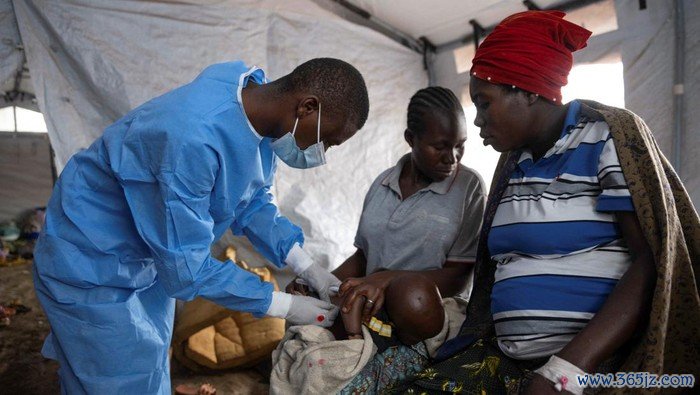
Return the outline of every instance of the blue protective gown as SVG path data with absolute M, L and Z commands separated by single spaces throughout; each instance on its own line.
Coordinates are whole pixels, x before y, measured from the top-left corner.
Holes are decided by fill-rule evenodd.
M 70 159 L 57 183 L 47 209 L 46 224 L 35 250 L 34 278 L 37 294 L 53 329 L 44 345 L 43 354 L 60 362 L 60 380 L 64 394 L 170 394 L 168 351 L 173 327 L 174 299 L 190 300 L 200 296 L 234 310 L 265 314 L 271 302 L 272 285 L 233 264 L 223 264 L 210 256 L 210 246 L 230 227 L 235 235 L 246 235 L 265 257 L 279 267 L 294 244 L 303 242 L 302 230 L 280 215 L 270 193 L 276 164 L 269 138 L 262 138 L 249 123 L 241 103 L 241 90 L 250 79 L 264 84 L 264 72 L 239 62 L 211 65 L 193 82 L 143 104 L 106 129 L 102 137 Z

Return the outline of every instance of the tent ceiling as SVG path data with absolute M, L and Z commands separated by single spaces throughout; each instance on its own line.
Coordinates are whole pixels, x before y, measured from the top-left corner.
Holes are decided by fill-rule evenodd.
M 345 2 L 355 6 L 369 13 L 372 17 L 416 40 L 422 37 L 427 38 L 435 46 L 445 45 L 463 39 L 471 34 L 472 30 L 469 21 L 474 20 L 486 28 L 493 26 L 510 14 L 527 10 L 526 2 L 519 0 L 442 0 L 438 2 L 431 2 L 429 8 L 423 0 L 343 0 Z M 15 78 L 5 81 L 0 88 L 0 95 L 15 91 L 34 94 L 26 64 L 19 80 L 19 90 Z M 531 3 L 542 9 L 550 9 L 562 6 L 590 3 L 596 1 L 584 0 L 575 1 L 569 0 L 530 0 Z
M 465 37 L 473 32 L 469 20 L 475 20 L 485 28 L 495 25 L 508 15 L 528 9 L 523 1 L 517 0 L 444 0 L 437 2 L 430 2 L 428 7 L 426 2 L 422 0 L 347 0 L 347 2 L 367 12 L 375 18 L 416 39 L 426 37 L 434 46 L 440 46 Z M 549 9 L 564 5 L 569 5 L 576 2 L 561 0 L 534 0 L 530 2 L 542 9 Z M 587 3 L 585 0 L 579 3 Z

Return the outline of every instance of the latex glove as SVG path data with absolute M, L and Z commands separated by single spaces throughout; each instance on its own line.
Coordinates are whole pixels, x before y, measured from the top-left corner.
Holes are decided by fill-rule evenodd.
M 285 318 L 291 323 L 297 325 L 318 325 L 324 327 L 328 327 L 332 326 L 337 316 L 339 311 L 338 307 L 328 302 L 311 297 L 298 295 L 292 295 L 292 302 L 288 313 Z
M 318 293 L 319 296 L 323 301 L 330 302 L 330 296 L 337 294 L 341 281 L 326 269 L 315 263 L 314 263 L 305 270 L 299 274 L 299 277 L 304 280 L 307 285 Z
M 328 302 L 307 296 L 295 295 L 274 291 L 272 297 L 272 302 L 267 312 L 267 315 L 288 320 L 291 325 L 318 325 L 324 327 L 330 327 L 336 318 L 339 311 L 338 307 Z
M 319 294 L 320 298 L 325 301 L 330 302 L 330 296 L 337 293 L 337 289 L 340 285 L 340 280 L 313 260 L 300 246 L 299 244 L 295 244 L 289 252 L 285 260 L 286 264 L 290 266 L 297 275 L 310 287 Z

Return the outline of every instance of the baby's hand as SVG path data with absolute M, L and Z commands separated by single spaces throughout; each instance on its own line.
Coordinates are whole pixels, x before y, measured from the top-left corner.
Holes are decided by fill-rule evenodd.
M 299 277 L 295 277 L 287 286 L 285 289 L 286 292 L 290 294 L 306 296 L 312 296 L 311 289 L 304 283 L 297 280 L 301 279 Z

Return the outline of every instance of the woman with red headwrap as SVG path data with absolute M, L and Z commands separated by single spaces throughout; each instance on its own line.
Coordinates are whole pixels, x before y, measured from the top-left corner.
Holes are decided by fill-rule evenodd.
M 584 48 L 591 32 L 563 19 L 564 13 L 556 11 L 529 11 L 510 16 L 501 22 L 477 49 L 471 70 L 470 93 L 477 110 L 475 123 L 485 144 L 503 153 L 492 183 L 480 238 L 473 291 L 460 335 L 444 345 L 438 358 L 444 360 L 419 374 L 410 387 L 419 391 L 470 393 L 582 393 L 586 386 L 579 383 L 586 373 L 625 371 L 698 374 L 700 305 L 695 274 L 700 254 L 700 220 L 684 188 L 642 120 L 631 112 L 588 101 L 576 100 L 564 105 L 560 94 L 573 63 L 572 52 Z

